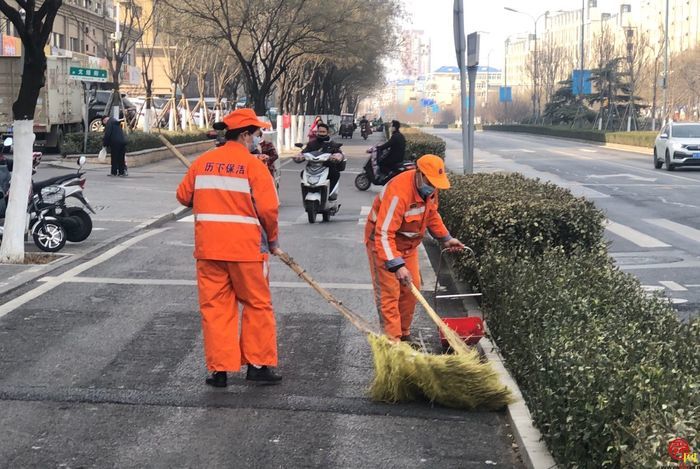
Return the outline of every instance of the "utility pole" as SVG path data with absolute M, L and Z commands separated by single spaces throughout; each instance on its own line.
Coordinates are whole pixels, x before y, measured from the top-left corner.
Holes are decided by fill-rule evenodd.
M 463 174 L 468 174 L 473 172 L 473 160 L 469 151 L 472 143 L 470 137 L 468 127 L 469 119 L 466 107 L 467 103 L 466 76 L 466 65 L 465 54 L 467 47 L 464 31 L 464 15 L 463 0 L 454 0 L 453 13 L 453 19 L 454 39 L 458 65 L 460 73 L 460 105 L 462 126 L 463 159 Z M 472 103 L 470 100 L 469 105 L 471 110 Z
M 669 0 L 666 0 L 666 9 L 664 38 L 664 59 L 665 63 L 664 68 L 664 75 L 662 83 L 663 93 L 663 125 L 665 125 L 668 117 L 668 90 L 669 62 Z
M 507 38 L 505 42 L 504 66 L 504 88 L 508 89 L 507 88 L 508 84 L 507 77 L 508 51 L 508 47 L 510 42 L 510 38 Z M 508 122 L 508 101 L 506 100 L 504 104 L 505 110 L 505 118 L 507 124 Z

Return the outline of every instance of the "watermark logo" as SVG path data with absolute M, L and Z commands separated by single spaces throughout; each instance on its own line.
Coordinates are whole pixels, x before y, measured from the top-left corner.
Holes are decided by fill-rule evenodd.
M 687 463 L 688 464 L 698 465 L 698 453 L 692 450 L 690 446 L 686 440 L 682 438 L 677 438 L 668 443 L 668 454 L 673 460 L 680 463 L 680 467 L 685 468 Z

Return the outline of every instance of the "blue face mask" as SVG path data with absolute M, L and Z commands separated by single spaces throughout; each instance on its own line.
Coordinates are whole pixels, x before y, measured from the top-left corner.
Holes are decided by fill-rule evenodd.
M 423 183 L 418 189 L 419 194 L 423 199 L 427 199 L 430 196 L 435 192 L 435 188 L 425 183 Z
M 262 140 L 263 139 L 259 136 L 254 136 L 253 139 L 253 146 L 255 149 L 259 145 Z

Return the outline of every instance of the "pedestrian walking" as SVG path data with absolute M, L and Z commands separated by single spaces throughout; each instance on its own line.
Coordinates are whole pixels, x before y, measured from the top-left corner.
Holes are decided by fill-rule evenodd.
M 111 159 L 111 169 L 110 176 L 119 176 L 126 177 L 128 174 L 125 158 L 127 142 L 125 135 L 118 120 L 109 116 L 104 116 L 102 120 L 104 127 L 103 146 L 110 149 Z
M 374 200 L 365 229 L 365 241 L 377 308 L 384 333 L 393 340 L 411 341 L 411 325 L 417 300 L 409 288 L 412 282 L 419 290 L 421 286 L 418 249 L 424 237 L 426 230 L 446 248 L 456 251 L 464 249 L 464 245 L 458 240 L 451 237 L 438 212 L 438 190 L 448 189 L 451 185 L 446 175 L 443 159 L 434 155 L 425 155 L 417 160 L 417 169 L 404 172 L 390 180 L 379 195 Z
M 272 368 L 278 364 L 275 316 L 272 306 L 268 275 L 269 254 L 281 255 L 278 242 L 278 217 L 279 203 L 274 183 L 267 166 L 251 153 L 253 146 L 253 135 L 261 128 L 270 127 L 267 123 L 259 121 L 252 109 L 239 109 L 227 115 L 222 122 L 213 125 L 216 130 L 225 130 L 226 143 L 202 155 L 193 163 L 177 190 L 177 199 L 182 204 L 193 208 L 195 223 L 195 251 L 196 264 L 206 363 L 211 374 L 206 380 L 207 385 L 224 388 L 227 384 L 227 372 L 239 372 L 242 365 L 247 365 L 247 380 L 275 383 L 282 379 Z M 238 303 L 243 305 L 239 331 Z

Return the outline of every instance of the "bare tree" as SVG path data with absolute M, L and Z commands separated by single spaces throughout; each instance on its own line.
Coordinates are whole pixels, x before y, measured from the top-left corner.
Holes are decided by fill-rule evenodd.
M 137 29 L 144 32 L 136 48 L 140 57 L 142 83 L 146 93 L 146 97 L 144 117 L 144 131 L 149 134 L 153 125 L 152 118 L 153 120 L 153 79 L 154 75 L 153 64 L 154 55 L 158 45 L 161 26 L 159 12 L 154 9 L 151 16 L 150 28 L 146 28 L 141 18 L 138 19 Z M 153 6 L 155 9 L 155 2 Z
M 6 211 L 3 238 L 0 247 L 0 262 L 22 263 L 24 259 L 24 235 L 27 213 L 27 196 L 30 192 L 31 183 L 32 151 L 35 136 L 33 131 L 34 115 L 41 88 L 45 85 L 47 64 L 45 48 L 50 36 L 57 13 L 62 4 L 62 0 L 45 0 L 40 3 L 33 0 L 16 0 L 18 7 L 10 6 L 6 0 L 0 0 L 0 12 L 9 19 L 19 33 L 23 48 L 23 66 L 21 83 L 17 98 L 13 105 L 13 125 L 15 160 L 11 182 L 12 186 Z
M 558 85 L 573 68 L 572 58 L 564 47 L 556 44 L 552 41 L 546 41 L 538 53 L 540 61 L 540 69 L 541 91 L 538 96 L 544 95 L 546 103 L 550 102 L 552 97 L 556 91 Z
M 228 89 L 231 87 L 237 90 L 240 80 L 239 76 L 240 72 L 240 68 L 235 60 L 233 60 L 224 50 L 217 49 L 211 69 L 213 89 L 216 101 L 214 109 L 216 114 L 215 118 L 220 118 L 220 115 L 223 110 L 222 102 Z
M 671 90 L 675 107 L 684 110 L 687 116 L 697 117 L 698 110 L 700 103 L 700 49 L 691 49 L 683 52 L 674 57 L 674 69 L 673 79 L 671 83 Z
M 123 11 L 119 15 L 118 21 L 120 26 L 119 31 L 115 33 L 114 40 L 108 44 L 98 43 L 94 38 L 90 37 L 96 49 L 101 51 L 103 55 L 107 58 L 109 69 L 114 87 L 114 91 L 111 103 L 113 109 L 114 117 L 118 117 L 118 108 L 123 108 L 120 91 L 122 69 L 127 59 L 134 50 L 137 43 L 141 41 L 144 33 L 153 27 L 160 0 L 151 0 L 150 9 L 146 13 L 136 0 L 128 0 L 117 3 Z
M 188 2 L 184 0 L 164 0 L 174 11 L 188 16 L 191 22 L 199 26 L 185 31 L 190 36 L 208 40 L 226 42 L 241 66 L 241 73 L 247 94 L 257 113 L 265 113 L 267 100 L 279 81 L 295 60 L 309 53 L 313 53 L 356 42 L 359 37 L 356 32 L 349 34 L 354 26 L 356 31 L 361 25 L 354 19 L 360 16 L 356 12 L 377 9 L 397 2 L 382 0 L 367 0 L 360 2 L 353 0 L 337 0 L 331 5 L 321 0 L 202 0 L 198 2 Z M 385 27 L 391 27 L 392 16 L 378 15 Z
M 177 94 L 178 90 L 184 90 L 185 86 L 189 83 L 189 76 L 190 62 L 192 55 L 192 41 L 188 39 L 175 38 L 168 34 L 164 37 L 162 45 L 163 52 L 166 58 L 166 65 L 164 69 L 164 73 L 171 83 L 171 100 L 169 105 L 170 115 L 171 131 L 173 126 L 177 127 L 179 122 L 177 110 Z

